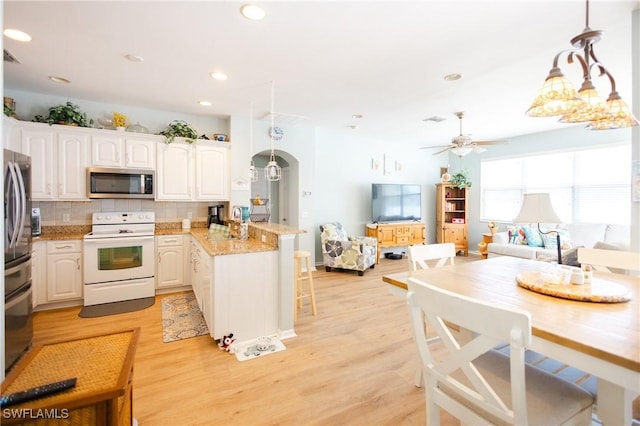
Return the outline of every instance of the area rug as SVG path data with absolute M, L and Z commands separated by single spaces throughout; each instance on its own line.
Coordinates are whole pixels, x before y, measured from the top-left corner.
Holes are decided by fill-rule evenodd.
M 79 317 L 87 318 L 91 318 L 111 315 L 137 311 L 145 309 L 154 305 L 155 301 L 155 297 L 149 297 L 145 298 L 109 303 L 89 306 L 85 306 L 79 313 Z
M 209 332 L 202 314 L 198 306 L 193 292 L 189 292 L 183 294 L 167 296 L 162 299 L 163 342 L 167 343 L 208 334 Z
M 256 343 L 251 343 L 245 344 L 241 346 L 239 345 L 233 348 L 237 359 L 240 361 L 244 361 L 252 359 L 259 358 L 281 351 L 285 350 L 286 348 L 280 340 L 276 338 L 272 338 L 271 345 L 265 350 L 258 350 Z

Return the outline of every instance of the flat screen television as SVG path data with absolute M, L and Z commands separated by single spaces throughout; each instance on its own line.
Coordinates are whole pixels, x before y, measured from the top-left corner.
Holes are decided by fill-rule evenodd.
M 377 223 L 421 220 L 421 186 L 418 184 L 380 184 L 374 183 L 372 186 L 371 204 L 372 208 L 372 221 Z

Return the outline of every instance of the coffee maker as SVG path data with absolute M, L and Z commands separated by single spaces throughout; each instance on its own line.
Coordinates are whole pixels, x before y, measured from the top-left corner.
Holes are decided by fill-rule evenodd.
M 221 204 L 217 205 L 211 206 L 208 207 L 208 222 L 207 226 L 209 227 L 212 223 L 214 224 L 218 224 L 223 225 L 222 214 L 221 212 L 224 206 Z

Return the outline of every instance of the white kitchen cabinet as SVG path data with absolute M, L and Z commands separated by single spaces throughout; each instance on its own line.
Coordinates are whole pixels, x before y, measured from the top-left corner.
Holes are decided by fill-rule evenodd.
M 71 133 L 59 132 L 57 135 L 58 159 L 57 170 L 57 198 L 60 200 L 87 200 L 86 187 L 87 152 L 89 137 L 87 134 L 78 132 Z
M 196 193 L 196 200 L 224 201 L 229 199 L 229 179 L 228 175 L 229 149 L 226 147 L 214 146 L 199 142 L 195 147 L 195 155 L 196 165 L 195 169 Z
M 170 144 L 159 144 L 157 148 L 156 179 L 156 200 L 191 200 L 193 193 L 193 170 L 192 149 L 191 145 L 183 142 L 176 141 Z
M 181 286 L 185 285 L 185 247 L 184 242 L 188 237 L 181 235 L 156 236 L 157 265 L 156 282 L 156 289 Z
M 82 241 L 78 240 L 66 240 L 62 241 L 51 241 L 47 242 L 47 288 L 46 299 L 47 303 L 77 299 L 82 299 L 83 295 L 82 254 Z
M 21 152 L 20 129 L 15 119 L 4 116 L 3 119 L 3 148 L 11 150 L 17 152 Z
M 217 142 L 198 140 L 194 145 L 180 141 L 176 141 L 170 144 L 159 144 L 157 149 L 156 194 L 156 199 L 166 201 L 225 201 L 229 199 L 229 148 Z
M 91 166 L 96 167 L 129 168 L 136 169 L 155 169 L 155 148 L 157 144 L 157 140 L 151 140 L 140 137 L 129 136 L 123 132 L 115 132 L 108 134 L 105 132 L 102 134 L 94 134 L 91 138 Z
M 21 128 L 21 153 L 31 156 L 31 178 L 32 200 L 54 200 L 56 197 L 56 162 L 54 146 L 54 132 L 48 126 L 40 128 Z
M 210 332 L 213 330 L 213 313 L 210 292 L 211 280 L 209 263 L 211 262 L 211 257 L 205 251 L 198 241 L 191 239 L 190 268 L 190 275 L 192 288 L 199 307 L 204 317 Z
M 35 309 L 38 305 L 47 303 L 47 281 L 46 277 L 47 257 L 47 243 L 44 241 L 37 241 L 33 243 L 32 272 L 33 306 Z

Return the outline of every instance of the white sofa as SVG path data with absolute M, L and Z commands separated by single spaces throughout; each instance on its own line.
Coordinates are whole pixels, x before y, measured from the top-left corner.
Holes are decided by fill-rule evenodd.
M 569 244 L 562 249 L 563 256 L 575 253 L 575 249 L 581 247 L 629 250 L 630 244 L 630 226 L 610 224 L 587 224 L 575 223 L 573 224 L 550 225 L 540 224 L 541 228 L 546 230 L 553 229 L 564 229 L 568 234 Z M 509 243 L 509 235 L 507 231 L 494 234 L 492 243 L 487 244 L 488 257 L 509 256 L 531 259 L 546 260 L 557 259 L 557 248 L 533 247 L 525 244 Z M 527 224 L 530 228 L 537 229 L 538 224 Z

